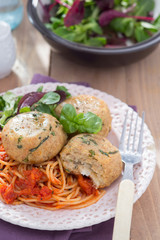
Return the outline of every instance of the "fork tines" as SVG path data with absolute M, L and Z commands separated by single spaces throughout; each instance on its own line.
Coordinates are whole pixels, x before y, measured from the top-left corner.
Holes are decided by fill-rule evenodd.
M 134 120 L 135 111 L 133 109 L 132 113 L 131 118 L 129 125 L 129 131 L 127 143 L 127 147 L 125 149 L 125 140 L 127 125 L 128 114 L 128 110 L 127 110 L 123 126 L 121 137 L 120 139 L 119 150 L 124 152 L 125 150 L 134 152 L 135 150 L 135 146 L 137 131 L 137 129 L 139 118 L 137 113 L 136 120 Z M 141 125 L 140 129 L 139 138 L 138 147 L 136 151 L 137 152 L 141 154 L 142 154 L 142 150 L 143 132 L 144 126 L 145 112 L 142 113 Z M 132 145 L 131 142 L 131 137 L 133 131 L 133 136 Z M 133 147 L 132 148 L 132 149 L 129 148 Z

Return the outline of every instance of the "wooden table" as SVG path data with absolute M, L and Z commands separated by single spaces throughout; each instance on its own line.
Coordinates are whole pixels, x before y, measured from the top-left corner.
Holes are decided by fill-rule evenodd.
M 160 46 L 146 58 L 131 65 L 114 68 L 101 67 L 89 67 L 86 65 L 77 63 L 65 58 L 60 53 L 52 52 L 49 46 L 35 29 L 31 25 L 28 20 L 26 10 L 25 15 L 22 23 L 13 33 L 17 48 L 17 59 L 12 72 L 7 78 L 0 80 L 0 92 L 2 92 L 23 85 L 29 84 L 34 73 L 39 73 L 50 76 L 62 82 L 82 81 L 87 82 L 93 87 L 106 92 L 129 104 L 137 106 L 140 113 L 144 110 L 146 113 L 146 122 L 151 131 L 155 141 L 157 153 L 157 164 L 154 176 L 147 190 L 138 201 L 134 204 L 131 234 L 131 240 L 160 240 L 160 159 L 160 106 Z

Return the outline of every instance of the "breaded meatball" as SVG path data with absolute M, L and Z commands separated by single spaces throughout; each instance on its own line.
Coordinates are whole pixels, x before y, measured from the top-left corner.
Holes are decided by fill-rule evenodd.
M 109 132 L 111 129 L 111 123 L 112 119 L 111 116 L 110 111 L 107 105 L 103 100 L 99 99 L 96 97 L 88 95 L 79 95 L 77 96 L 68 98 L 60 104 L 59 104 L 55 110 L 58 116 L 60 116 L 61 111 L 64 105 L 67 104 L 71 104 L 75 107 L 77 114 L 80 113 L 92 112 L 93 113 L 100 117 L 102 120 L 102 128 L 100 132 L 98 134 L 102 136 L 107 136 Z
M 79 134 L 70 139 L 66 146 L 62 150 L 60 153 L 60 158 L 64 167 L 66 171 L 77 175 L 81 174 L 90 177 L 97 188 L 101 188 L 109 186 L 111 183 L 119 177 L 122 171 L 122 163 L 120 154 L 118 149 L 114 146 L 105 138 L 99 135 L 95 134 Z
M 26 113 L 20 114 L 14 117 L 10 120 L 8 122 L 4 127 L 2 133 L 2 141 L 5 150 L 9 157 L 17 161 L 30 164 L 34 163 L 40 163 L 52 159 L 56 155 L 57 155 L 62 148 L 66 142 L 67 138 L 66 134 L 63 130 L 62 126 L 57 119 L 48 114 L 37 112 L 30 112 Z

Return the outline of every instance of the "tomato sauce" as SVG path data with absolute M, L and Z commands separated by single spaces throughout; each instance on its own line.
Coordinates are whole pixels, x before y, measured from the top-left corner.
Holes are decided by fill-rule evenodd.
M 32 170 L 30 170 L 24 171 L 24 179 L 20 179 L 16 181 L 16 185 L 20 187 L 21 190 L 20 195 L 37 195 L 40 201 L 41 200 L 46 200 L 50 199 L 52 195 L 52 191 L 46 186 L 43 186 L 41 189 L 38 185 L 39 181 L 43 179 L 44 175 L 43 172 L 36 168 L 32 168 Z
M 85 176 L 79 175 L 78 176 L 78 182 L 83 191 L 88 195 L 95 194 L 93 195 L 98 195 L 98 191 L 93 185 L 93 183 L 91 179 Z
M 42 201 L 50 199 L 52 196 L 52 192 L 47 186 L 43 186 L 43 187 L 38 186 L 39 181 L 43 179 L 44 175 L 43 172 L 36 168 L 32 168 L 31 170 L 24 171 L 24 179 L 20 179 L 16 180 L 15 184 L 20 188 L 20 192 L 18 194 L 16 193 L 15 192 L 12 184 L 8 185 L 8 186 L 5 184 L 0 184 L 0 193 L 3 199 L 7 204 L 11 204 L 12 203 L 20 196 L 25 196 L 29 197 L 29 195 L 33 195 L 37 197 L 39 201 L 44 200 Z
M 10 184 L 11 185 L 6 186 L 8 185 L 1 185 L 0 188 L 0 192 L 4 200 L 7 204 L 9 204 L 13 203 L 16 198 L 17 198 L 17 194 L 15 193 L 12 185 Z

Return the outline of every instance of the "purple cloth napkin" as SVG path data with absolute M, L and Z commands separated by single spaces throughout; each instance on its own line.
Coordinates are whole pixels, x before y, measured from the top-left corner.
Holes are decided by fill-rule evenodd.
M 98 240 L 96 239 L 105 240 L 111 240 L 112 238 L 112 234 L 114 218 L 110 220 L 100 224 L 95 225 L 91 228 L 89 227 L 76 230 L 60 231 L 44 231 L 31 229 L 18 226 L 9 223 L 2 220 L 0 220 L 0 239 L 3 240 L 83 240 Z
M 112 234 L 113 228 L 114 218 L 111 219 L 107 221 L 93 226 L 79 229 L 63 231 L 44 231 L 31 229 L 18 226 L 9 223 L 2 220 L 0 220 L 0 239 L 5 240 L 11 240 L 9 239 L 16 240 L 83 240 L 98 240 L 96 239 L 105 240 L 111 240 L 112 238 Z M 59 82 L 48 76 L 44 76 L 39 74 L 35 74 L 32 79 L 31 84 L 43 83 L 50 82 Z M 80 82 L 75 82 L 75 84 L 87 86 L 89 86 L 89 84 L 88 83 Z M 134 105 L 130 107 L 134 107 L 134 110 L 136 110 Z
M 60 82 L 48 76 L 46 76 L 39 74 L 35 74 L 32 79 L 31 81 L 31 85 L 32 84 L 42 83 L 53 82 L 51 83 Z M 88 84 L 90 83 L 84 82 L 71 82 L 71 84 L 83 85 L 87 87 L 91 86 Z

